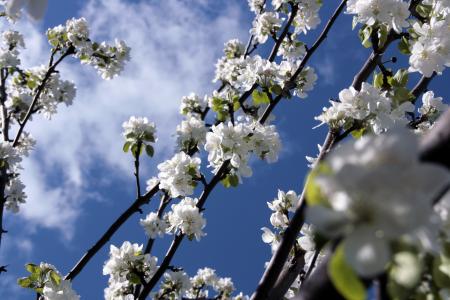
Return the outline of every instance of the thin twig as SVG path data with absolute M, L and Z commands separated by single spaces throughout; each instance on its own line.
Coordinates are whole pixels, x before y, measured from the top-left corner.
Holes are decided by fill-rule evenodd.
M 56 67 L 61 63 L 64 58 L 70 55 L 75 53 L 75 48 L 71 45 L 59 58 L 54 64 L 49 67 L 43 79 L 37 88 L 36 93 L 26 114 L 23 120 L 19 122 L 20 126 L 17 133 L 13 143 L 13 147 L 17 146 L 20 139 L 22 133 L 28 121 L 33 113 L 33 111 L 40 97 L 46 86 L 47 82 L 55 71 Z M 52 54 L 50 61 L 53 61 L 54 51 Z
M 128 220 L 130 216 L 140 211 L 140 207 L 145 204 L 149 203 L 151 199 L 159 190 L 159 185 L 157 185 L 154 187 L 144 195 L 136 200 L 127 210 L 123 212 L 107 230 L 102 236 L 83 256 L 72 269 L 64 278 L 66 280 L 73 280 L 83 269 L 86 265 L 92 258 L 110 239 L 121 226 Z
M 303 223 L 303 212 L 305 207 L 304 203 L 304 191 L 301 197 L 300 204 L 293 217 L 289 226 L 284 233 L 281 243 L 266 269 L 255 292 L 252 297 L 253 300 L 267 299 L 270 291 L 276 282 L 289 255 L 290 250 L 295 242 L 298 233 Z M 293 80 L 288 81 L 292 84 L 303 69 L 311 56 L 325 39 L 329 31 L 339 15 L 343 10 L 347 1 L 343 0 L 335 11 L 316 41 L 310 49 L 308 49 L 306 54 L 299 67 L 294 74 Z M 337 135 L 338 134 L 332 130 L 328 134 L 323 147 L 319 155 L 319 159 L 324 156 L 331 147 Z M 269 104 L 261 119 L 264 121 L 273 109 Z M 275 98 L 274 103 L 280 100 L 280 96 Z

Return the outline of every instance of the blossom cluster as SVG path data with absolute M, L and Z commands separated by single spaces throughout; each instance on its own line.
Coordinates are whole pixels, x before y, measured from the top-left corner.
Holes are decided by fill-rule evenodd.
M 448 104 L 443 103 L 443 97 L 435 97 L 433 90 L 428 92 L 424 93 L 422 97 L 422 106 L 418 108 L 419 114 L 417 128 L 419 132 L 425 132 L 434 126 L 435 122 L 441 114 L 449 108 Z
M 319 15 L 319 11 L 322 4 L 322 0 L 296 0 L 292 2 L 297 4 L 299 9 L 297 15 L 295 16 L 293 24 L 295 28 L 294 33 L 297 34 L 301 33 L 305 34 L 309 31 L 315 29 L 320 24 L 321 20 Z M 272 3 L 279 2 L 287 2 L 284 0 L 273 0 Z
M 352 87 L 342 90 L 339 94 L 339 101 L 331 101 L 331 106 L 323 109 L 323 113 L 315 119 L 327 124 L 332 128 L 351 127 L 354 122 L 360 122 L 366 124 L 369 129 L 376 133 L 381 133 L 391 128 L 396 124 L 406 125 L 409 121 L 406 116 L 406 112 L 413 112 L 415 108 L 413 104 L 409 101 L 404 101 L 399 105 L 390 99 L 387 91 L 383 92 L 378 88 L 364 82 L 360 91 Z
M 249 298 L 241 293 L 233 297 L 232 294 L 235 289 L 231 278 L 225 277 L 222 278 L 217 275 L 215 270 L 210 268 L 203 268 L 198 270 L 196 275 L 193 277 L 189 277 L 187 273 L 180 269 L 166 272 L 161 285 L 159 291 L 152 296 L 155 299 L 198 299 L 209 298 L 211 297 L 210 292 L 214 291 L 217 294 L 216 299 L 231 300 L 248 300 Z M 167 298 L 162 298 L 163 295 Z
M 116 40 L 114 45 L 110 45 L 105 42 L 99 43 L 91 41 L 89 37 L 89 28 L 87 22 L 84 18 L 74 19 L 67 20 L 65 26 L 61 25 L 47 30 L 47 35 L 48 41 L 54 48 L 59 50 L 66 49 L 73 47 L 75 52 L 75 56 L 84 64 L 88 64 L 96 68 L 103 79 L 110 79 L 119 74 L 123 69 L 126 63 L 130 58 L 130 48 L 126 45 L 124 41 Z
M 132 244 L 126 240 L 119 249 L 112 244 L 110 248 L 110 257 L 103 267 L 103 275 L 109 275 L 108 287 L 107 287 L 104 292 L 106 300 L 129 299 L 134 299 L 133 292 L 136 285 L 145 283 L 142 280 L 149 280 L 157 270 L 157 258 L 143 253 L 143 245 Z
M 229 160 L 233 173 L 240 176 L 248 177 L 252 175 L 252 171 L 248 164 L 249 159 L 252 152 L 269 162 L 275 162 L 278 158 L 278 154 L 281 147 L 279 136 L 274 125 L 262 125 L 258 123 L 244 121 L 234 125 L 230 122 L 212 126 L 211 132 L 207 132 L 205 148 L 208 153 L 208 160 L 210 165 L 215 173 L 225 161 Z
M 59 73 L 55 72 L 48 74 L 48 68 L 42 65 L 40 66 L 31 68 L 22 72 L 18 72 L 12 81 L 9 97 L 5 104 L 7 108 L 11 111 L 16 120 L 22 120 L 25 115 L 28 111 L 35 97 L 38 89 L 42 89 L 38 99 L 34 106 L 34 112 L 43 113 L 46 118 L 50 119 L 57 111 L 58 104 L 63 103 L 67 106 L 71 105 L 76 95 L 76 89 L 73 82 L 61 79 Z M 45 78 L 47 78 L 45 85 L 41 86 Z
M 411 72 L 417 71 L 429 78 L 435 72 L 440 74 L 446 66 L 450 66 L 450 2 L 441 0 L 428 0 L 422 2 L 430 7 L 426 23 L 419 20 L 414 22 L 411 33 L 413 38 L 410 42 L 409 46 L 411 54 L 409 60 Z
M 182 234 L 187 235 L 191 241 L 194 237 L 198 242 L 205 234 L 202 229 L 206 226 L 206 221 L 197 206 L 198 199 L 194 199 L 186 197 L 178 203 L 171 206 L 171 211 L 167 213 L 166 217 L 169 224 L 169 226 L 166 231 L 174 233 L 180 230 Z
M 299 201 L 299 198 L 295 192 L 291 190 L 287 192 L 279 190 L 277 197 L 271 202 L 267 203 L 269 208 L 272 212 L 270 219 L 270 223 L 274 227 L 274 231 L 266 227 L 260 228 L 263 232 L 262 237 L 263 242 L 271 245 L 272 252 L 275 252 L 278 248 L 284 231 L 289 225 L 290 213 L 295 212 Z M 305 263 L 303 268 L 306 273 L 311 266 L 316 250 L 316 244 L 314 240 L 314 226 L 305 223 L 302 227 L 296 242 L 296 246 L 304 252 L 303 253 Z M 288 299 L 294 298 L 300 282 L 300 278 L 297 278 L 284 297 Z M 319 262 L 316 260 L 315 265 Z
M 354 21 L 370 26 L 382 24 L 387 25 L 388 28 L 394 30 L 398 33 L 402 32 L 402 28 L 410 26 L 407 20 L 410 14 L 408 7 L 409 7 L 409 3 L 402 0 L 349 0 L 347 3 L 347 13 L 356 15 Z
M 195 114 L 191 115 L 190 113 L 176 128 L 177 134 L 177 144 L 180 150 L 188 153 L 204 145 L 206 137 L 207 129 L 205 126 L 205 122 Z
M 71 281 L 62 279 L 62 276 L 57 269 L 53 265 L 46 263 L 40 263 L 40 265 L 29 264 L 25 265 L 27 269 L 31 274 L 27 277 L 22 278 L 18 280 L 18 284 L 23 287 L 33 289 L 41 295 L 43 300 L 79 300 L 80 296 L 72 289 Z
M 197 184 L 197 180 L 200 178 L 200 174 L 199 170 L 201 161 L 199 157 L 192 157 L 183 152 L 179 152 L 170 159 L 158 165 L 157 167 L 159 171 L 158 176 L 160 183 L 160 188 L 166 190 L 172 198 L 183 196 L 187 196 L 192 194 L 194 189 Z
M 417 137 L 405 129 L 397 129 L 388 134 L 377 136 L 368 135 L 336 149 L 326 157 L 324 171 L 319 173 L 313 180 L 319 189 L 318 195 L 323 195 L 324 199 L 308 199 L 309 206 L 306 217 L 320 233 L 332 238 L 341 237 L 346 260 L 359 275 L 369 277 L 377 275 L 384 270 L 393 257 L 395 250 L 392 246 L 394 242 L 404 240 L 406 236 L 411 240 L 419 240 L 418 233 L 422 229 L 427 227 L 433 214 L 432 206 L 434 199 L 450 181 L 449 170 L 434 164 L 419 162 Z
M 23 37 L 18 31 L 8 30 L 3 32 L 2 37 L 2 46 L 0 49 L 0 68 L 7 68 L 11 67 L 14 68 L 20 65 L 20 60 L 18 57 L 20 48 L 25 48 L 25 45 Z
M 229 84 L 235 89 L 241 91 L 248 91 L 255 83 L 264 88 L 269 89 L 275 85 L 279 85 L 280 88 L 284 88 L 296 71 L 301 61 L 293 59 L 293 53 L 300 55 L 304 54 L 304 45 L 294 43 L 294 49 L 289 49 L 290 45 L 286 44 L 285 50 L 279 52 L 285 56 L 289 56 L 289 60 L 283 61 L 279 64 L 264 59 L 257 55 L 246 58 L 242 57 L 230 59 L 226 58 L 220 59 L 216 66 L 216 75 L 215 80 L 220 80 Z M 312 90 L 317 79 L 317 75 L 312 67 L 305 67 L 294 82 L 294 86 L 288 85 L 295 90 L 293 94 L 301 98 L 306 98 L 307 94 L 306 92 Z
M 20 179 L 19 174 L 21 167 L 22 156 L 27 155 L 29 151 L 34 145 L 34 141 L 30 136 L 26 134 L 17 147 L 13 147 L 12 142 L 0 142 L 0 167 L 6 171 L 4 175 L 6 178 L 6 183 L 4 192 L 5 198 L 5 208 L 14 213 L 19 212 L 20 204 L 25 203 L 27 196 L 24 191 L 25 186 Z
M 123 130 L 123 135 L 125 138 L 125 143 L 123 149 L 126 153 L 130 148 L 132 153 L 136 157 L 141 154 L 142 150 L 145 148 L 145 150 L 149 156 L 153 156 L 154 150 L 152 145 L 150 144 L 156 142 L 156 135 L 155 137 L 156 129 L 154 122 L 149 122 L 146 117 L 139 117 L 131 116 L 128 121 L 127 121 L 122 124 Z

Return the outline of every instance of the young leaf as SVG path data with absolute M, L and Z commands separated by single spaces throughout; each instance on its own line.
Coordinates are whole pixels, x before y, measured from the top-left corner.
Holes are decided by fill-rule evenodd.
M 221 181 L 223 185 L 227 188 L 231 187 L 235 187 L 239 185 L 239 177 L 237 175 L 233 174 L 229 174 Z
M 126 153 L 128 152 L 132 143 L 131 141 L 128 141 L 124 143 L 123 147 L 123 151 Z
M 252 93 L 253 101 L 255 105 L 266 104 L 270 103 L 270 100 L 267 94 L 264 92 L 258 90 L 254 90 Z
M 342 242 L 337 248 L 335 252 L 332 257 L 328 266 L 328 273 L 332 282 L 335 287 L 344 298 L 348 300 L 363 300 L 367 299 L 367 294 L 365 286 L 361 280 L 355 272 L 347 263 L 345 259 L 344 250 Z
M 61 282 L 61 277 L 53 270 L 51 270 L 49 274 L 50 275 L 50 279 L 54 285 L 59 286 Z
M 381 73 L 376 73 L 375 75 L 374 73 L 373 80 L 373 86 L 377 88 L 382 88 L 383 86 L 383 74 Z
M 399 43 L 398 44 L 398 48 L 401 53 L 406 55 L 410 55 L 411 53 L 408 39 L 405 37 L 403 35 Z
M 145 145 L 145 150 L 147 154 L 149 157 L 153 157 L 154 153 L 154 148 L 150 145 Z
M 18 285 L 24 288 L 30 288 L 30 287 L 32 283 L 32 281 L 27 277 L 23 277 L 25 278 L 19 278 L 17 281 Z
M 325 174 L 330 174 L 331 170 L 327 164 L 321 163 L 311 171 L 307 177 L 306 192 L 306 198 L 307 204 L 311 206 L 314 205 L 323 205 L 327 206 L 328 202 L 326 198 L 322 193 L 319 186 L 315 181 L 315 179 L 318 175 Z

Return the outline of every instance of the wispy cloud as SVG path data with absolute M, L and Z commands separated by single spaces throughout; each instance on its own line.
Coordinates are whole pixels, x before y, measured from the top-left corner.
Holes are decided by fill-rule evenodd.
M 74 81 L 78 89 L 77 99 L 72 107 L 64 108 L 50 121 L 36 116 L 28 129 L 38 141 L 36 151 L 24 163 L 23 179 L 27 187 L 28 200 L 19 217 L 36 226 L 60 229 L 69 240 L 73 234 L 73 225 L 80 214 L 87 194 L 91 193 L 91 180 L 99 166 L 114 170 L 112 181 L 131 175 L 130 158 L 122 153 L 121 123 L 131 115 L 146 116 L 158 125 L 158 141 L 155 162 L 169 155 L 173 148 L 173 134 L 180 117 L 177 115 L 180 98 L 192 91 L 203 93 L 211 91 L 211 81 L 215 61 L 221 54 L 223 43 L 232 38 L 246 36 L 239 9 L 234 1 L 223 2 L 220 11 L 220 16 L 211 16 L 211 7 L 205 5 L 204 1 L 189 1 L 127 2 L 123 0 L 90 0 L 80 13 L 91 23 L 91 34 L 95 39 L 112 41 L 115 37 L 125 40 L 132 47 L 132 59 L 122 76 L 111 81 L 102 81 L 90 67 L 81 65 L 73 61 L 65 64 L 60 68 L 62 77 Z M 41 33 L 29 24 L 21 23 L 17 25 L 25 35 L 28 46 L 24 60 L 28 66 L 44 63 L 48 56 L 48 47 Z M 146 166 L 148 175 L 151 171 L 151 166 Z

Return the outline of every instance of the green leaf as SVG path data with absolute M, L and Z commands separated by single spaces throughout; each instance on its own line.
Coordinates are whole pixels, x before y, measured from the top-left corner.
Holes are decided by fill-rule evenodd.
M 154 153 L 154 148 L 150 145 L 145 145 L 145 149 L 146 153 L 149 157 L 153 157 Z
M 271 87 L 269 90 L 270 92 L 275 94 L 277 95 L 281 95 L 283 92 L 283 90 L 280 85 L 277 84 L 272 86 Z
M 264 92 L 257 90 L 255 90 L 252 92 L 253 102 L 255 105 L 266 104 L 270 103 L 270 100 L 267 94 Z
M 227 188 L 232 187 L 237 187 L 239 184 L 239 177 L 235 174 L 229 174 L 221 181 L 223 185 Z
M 397 87 L 399 88 L 395 88 L 394 91 L 392 98 L 394 102 L 398 105 L 399 105 L 404 102 L 409 101 L 414 98 L 414 97 L 408 89 L 404 87 Z
M 142 283 L 139 276 L 133 272 L 126 274 L 126 278 L 133 284 L 142 284 Z
M 361 42 L 364 47 L 368 48 L 372 46 L 371 39 L 372 30 L 373 30 L 371 26 L 363 26 L 359 31 L 359 35 Z
M 399 69 L 393 77 L 389 77 L 388 79 L 388 83 L 393 87 L 404 87 L 407 85 L 408 79 L 408 73 L 407 69 Z
M 361 138 L 364 134 L 366 130 L 366 128 L 360 128 L 362 129 L 354 130 L 352 131 L 351 134 L 352 135 L 354 139 L 358 139 Z
M 440 254 L 434 258 L 433 263 L 432 270 L 433 280 L 438 287 L 443 288 L 450 288 L 450 258 L 449 258 L 444 255 Z
M 327 199 L 323 194 L 319 186 L 315 181 L 315 178 L 320 175 L 331 174 L 331 168 L 324 163 L 319 163 L 309 174 L 307 177 L 306 186 L 306 198 L 307 204 L 311 206 L 316 205 L 322 205 L 329 206 Z
M 378 47 L 383 47 L 387 40 L 388 32 L 387 26 L 381 25 L 380 26 L 378 29 Z
M 424 18 L 428 18 L 432 10 L 432 6 L 430 5 L 420 4 L 415 7 L 416 11 L 420 16 Z
M 25 278 L 20 278 L 17 280 L 17 284 L 22 287 L 25 288 L 30 288 L 30 287 L 32 283 L 32 281 L 27 277 L 23 277 Z
M 404 36 L 402 36 L 399 43 L 398 44 L 398 48 L 401 53 L 406 55 L 410 55 L 411 54 L 410 47 L 408 39 Z
M 50 280 L 51 280 L 54 285 L 59 286 L 61 282 L 61 277 L 53 270 L 52 269 L 49 273 Z
M 345 299 L 350 300 L 363 300 L 367 299 L 367 294 L 366 289 L 363 283 L 352 268 L 348 264 L 345 259 L 344 248 L 342 242 L 337 248 L 335 252 L 332 257 L 328 266 L 328 273 L 333 284 L 338 291 Z
M 132 143 L 131 141 L 128 141 L 124 143 L 123 148 L 123 152 L 127 153 L 128 152 L 130 147 Z
M 31 273 L 34 274 L 36 273 L 39 274 L 41 273 L 41 271 L 40 267 L 34 264 L 30 263 L 29 263 L 25 265 L 26 270 Z
M 377 88 L 382 88 L 383 86 L 383 77 L 384 77 L 382 73 L 375 73 L 373 77 L 373 86 Z

